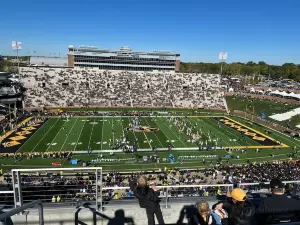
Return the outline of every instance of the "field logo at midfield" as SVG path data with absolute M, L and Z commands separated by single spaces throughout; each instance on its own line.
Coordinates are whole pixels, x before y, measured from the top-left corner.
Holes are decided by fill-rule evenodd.
M 159 131 L 159 128 L 148 126 L 139 126 L 141 127 L 129 128 L 129 130 L 136 132 L 148 133 L 149 132 L 155 132 Z
M 287 145 L 283 144 L 282 144 L 278 141 L 270 137 L 244 125 L 238 122 L 226 117 L 222 118 L 218 120 L 223 123 L 225 125 L 233 129 L 250 138 L 260 144 L 262 148 L 266 147 L 270 148 L 275 147 L 280 147 L 278 146 L 284 147 L 288 147 Z M 252 146 L 252 148 L 260 148 L 260 146 Z

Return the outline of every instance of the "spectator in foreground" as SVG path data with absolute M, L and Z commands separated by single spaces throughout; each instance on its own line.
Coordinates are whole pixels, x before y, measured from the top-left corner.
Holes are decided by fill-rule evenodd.
M 228 213 L 228 224 L 233 225 L 250 225 L 252 221 L 251 221 L 255 213 L 255 208 L 247 199 L 246 194 L 242 189 L 238 188 L 234 188 L 232 191 L 227 193 L 227 197 L 229 197 L 229 200 L 222 203 L 217 204 L 214 209 L 218 210 L 225 209 Z
M 137 180 L 130 182 L 130 188 L 139 201 L 139 204 L 141 208 L 145 208 L 148 220 L 148 225 L 155 225 L 155 221 L 154 216 L 155 214 L 157 219 L 160 225 L 165 224 L 159 202 L 160 202 L 158 197 L 159 193 L 154 184 L 152 184 L 150 188 L 148 185 L 146 176 L 139 176 Z
M 258 213 L 260 218 L 259 220 L 259 224 L 270 224 L 286 222 L 293 222 L 300 221 L 300 201 L 294 198 L 290 198 L 285 194 L 285 190 L 284 185 L 279 179 L 272 179 L 270 183 L 271 193 L 272 191 L 272 196 L 263 199 L 260 204 L 258 208 Z
M 197 214 L 192 217 L 190 225 L 212 225 L 213 223 L 213 219 L 210 213 L 211 209 L 210 211 L 209 205 L 207 201 L 201 201 L 197 203 L 196 202 Z
M 201 201 L 196 204 L 197 212 L 197 214 L 193 216 L 191 220 L 190 225 L 218 225 L 227 224 L 225 218 L 227 217 L 227 213 L 223 209 L 217 210 L 211 210 L 207 201 Z

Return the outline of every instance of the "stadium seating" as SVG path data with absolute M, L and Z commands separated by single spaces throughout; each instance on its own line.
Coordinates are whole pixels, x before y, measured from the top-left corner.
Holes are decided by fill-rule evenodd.
M 224 108 L 223 94 L 226 87 L 220 84 L 220 76 L 215 74 L 197 74 L 193 73 L 185 74 L 180 73 L 176 74 L 112 71 L 88 70 L 78 70 L 65 68 L 23 67 L 20 70 L 22 77 L 21 81 L 27 90 L 25 94 L 25 103 L 26 107 L 57 106 L 124 106 L 175 107 L 216 108 Z

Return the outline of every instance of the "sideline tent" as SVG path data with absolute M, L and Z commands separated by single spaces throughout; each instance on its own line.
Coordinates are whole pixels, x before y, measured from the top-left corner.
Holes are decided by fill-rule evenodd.
M 268 116 L 271 118 L 278 121 L 284 121 L 289 119 L 292 118 L 292 117 L 300 114 L 300 108 L 295 108 L 297 109 L 294 109 L 290 111 L 284 113 L 272 115 L 273 116 Z
M 290 95 L 284 91 L 283 91 L 281 93 L 280 91 L 280 95 L 283 97 L 286 97 Z
M 280 92 L 277 90 L 275 91 L 270 92 L 271 95 L 280 95 Z
M 263 90 L 259 90 L 258 93 L 263 94 L 264 93 Z
M 300 98 L 300 94 L 295 94 L 294 93 L 293 98 L 295 98 L 299 100 Z

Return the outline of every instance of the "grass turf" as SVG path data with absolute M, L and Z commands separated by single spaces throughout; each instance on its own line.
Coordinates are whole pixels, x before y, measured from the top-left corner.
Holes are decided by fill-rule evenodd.
M 19 151 L 28 152 L 46 152 L 70 151 L 110 149 L 109 144 L 109 139 L 113 139 L 113 131 L 115 131 L 115 138 L 119 139 L 122 135 L 124 128 L 128 127 L 131 119 L 127 117 L 79 117 L 67 120 L 64 118 L 51 118 L 30 138 L 20 147 Z M 151 149 L 153 146 L 166 148 L 170 142 L 174 148 L 198 148 L 199 143 L 186 142 L 189 138 L 185 132 L 181 132 L 173 122 L 169 122 L 166 117 L 141 117 L 141 125 L 148 126 L 159 127 L 158 133 L 149 133 L 127 132 L 126 136 L 131 143 L 138 138 L 138 149 Z M 214 118 L 199 117 L 187 119 L 187 124 L 192 127 L 197 123 L 199 128 L 196 128 L 202 132 L 201 138 L 202 142 L 206 142 L 210 145 L 217 144 L 211 139 L 222 138 L 222 146 L 237 146 L 235 145 L 248 146 L 259 145 L 257 142 L 246 136 L 241 138 L 241 134 L 233 129 L 221 123 L 219 128 L 218 123 Z M 293 146 L 300 148 L 300 141 L 274 131 L 269 136 L 291 147 L 276 150 L 272 149 L 262 149 L 260 153 L 256 153 L 254 149 L 249 149 L 245 155 L 240 152 L 233 152 L 234 156 L 240 155 L 240 159 L 231 159 L 230 163 L 245 163 L 247 159 L 258 162 L 268 160 L 288 158 L 287 153 L 293 152 Z M 183 164 L 176 162 L 174 164 L 166 163 L 143 163 L 133 160 L 118 162 L 103 162 L 99 164 L 107 171 L 117 169 L 120 171 L 131 171 L 152 170 L 164 167 L 191 168 L 201 168 L 207 166 L 202 163 L 202 159 L 186 159 Z M 1 160 L 1 168 L 5 170 L 12 168 L 45 167 L 51 167 L 52 162 L 61 162 L 63 166 L 73 166 L 65 160 L 36 158 L 36 159 L 16 161 L 12 158 L 4 159 Z M 224 150 L 207 151 L 187 150 L 173 151 L 176 159 L 179 153 L 181 156 L 196 155 L 218 155 L 223 158 L 227 152 Z M 246 125 L 250 126 L 261 133 L 265 133 L 266 128 L 256 124 L 249 123 L 241 118 L 233 117 L 233 119 Z M 99 154 L 85 154 L 75 155 L 74 158 L 78 158 L 85 161 L 95 159 Z M 130 158 L 135 156 L 131 154 L 117 153 L 113 158 Z M 139 156 L 149 155 L 153 155 L 153 152 L 138 152 Z M 158 155 L 163 158 L 168 156 L 169 152 L 159 152 Z M 215 162 L 217 158 L 207 159 L 207 161 Z M 108 153 L 102 153 L 108 157 Z M 236 139 L 241 139 L 238 143 Z M 274 154 L 273 158 L 270 154 Z
M 287 127 L 287 120 L 285 121 L 277 121 L 270 118 L 268 117 L 277 114 L 278 114 L 290 111 L 298 107 L 297 105 L 279 102 L 259 99 L 254 99 L 241 96 L 226 96 L 226 100 L 228 105 L 228 108 L 232 111 L 237 110 L 242 111 L 246 111 L 247 113 L 254 114 L 261 117 L 263 114 L 266 116 L 266 120 L 272 121 L 285 127 Z M 295 128 L 295 126 L 300 124 L 300 117 L 299 115 L 291 117 L 290 126 L 291 128 Z
M 104 150 L 112 149 L 109 144 L 111 139 L 121 139 L 124 133 L 128 140 L 130 145 L 134 144 L 135 140 L 138 140 L 137 145 L 138 149 L 152 149 L 152 147 L 163 148 L 167 148 L 170 143 L 173 148 L 198 148 L 200 144 L 187 141 L 191 139 L 186 133 L 186 130 L 180 131 L 178 126 L 173 122 L 169 122 L 166 117 L 141 117 L 141 126 L 149 126 L 159 128 L 159 131 L 155 133 L 151 132 L 141 132 L 123 131 L 128 127 L 131 122 L 131 117 L 79 117 L 70 119 L 62 118 L 50 118 L 25 144 L 20 147 L 19 151 L 28 152 L 52 152 L 69 151 Z M 255 146 L 260 144 L 246 136 L 242 137 L 240 133 L 232 129 L 212 118 L 202 117 L 184 119 L 187 126 L 191 127 L 194 133 L 198 132 L 202 133 L 201 138 L 203 145 L 215 146 L 215 145 L 227 147 L 239 145 L 242 146 Z M 222 141 L 216 143 L 216 139 L 222 139 Z

